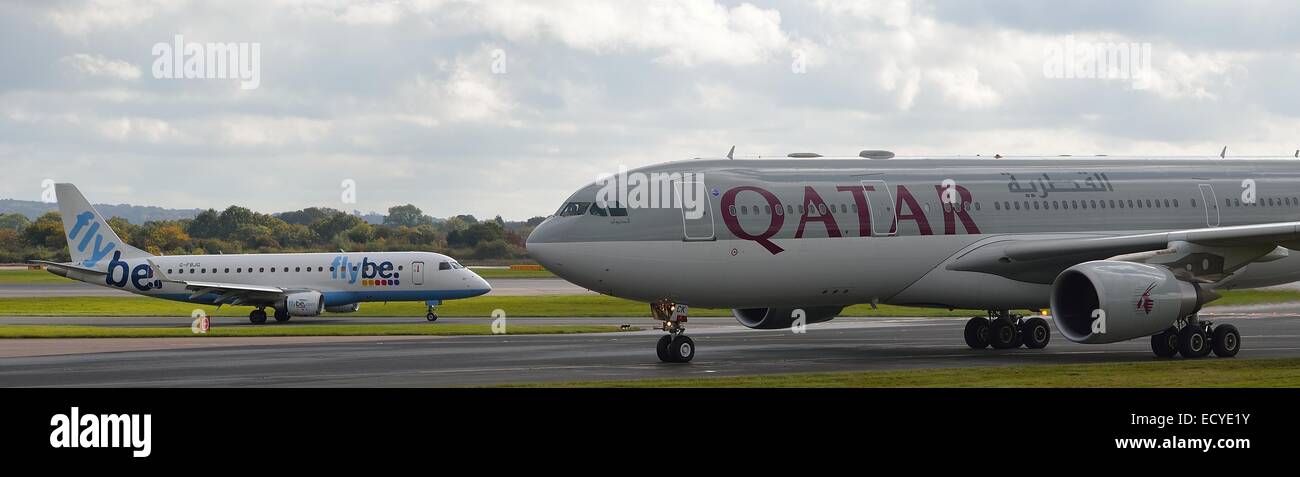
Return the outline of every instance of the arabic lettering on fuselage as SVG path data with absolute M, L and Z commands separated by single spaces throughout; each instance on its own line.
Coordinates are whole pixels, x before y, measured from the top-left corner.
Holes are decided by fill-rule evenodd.
M 1036 177 L 1023 182 L 1017 178 L 1015 174 L 1007 173 L 1001 174 L 1009 177 L 1008 190 L 1012 193 L 1023 194 L 1027 197 L 1045 198 L 1052 193 L 1091 192 L 1104 192 L 1115 191 L 1109 179 L 1105 173 L 1076 172 L 1075 175 L 1084 177 L 1065 180 L 1054 180 L 1047 173 L 1043 173 Z

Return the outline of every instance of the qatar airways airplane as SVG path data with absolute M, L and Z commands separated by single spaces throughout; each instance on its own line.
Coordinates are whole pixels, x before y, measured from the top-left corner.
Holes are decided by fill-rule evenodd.
M 52 273 L 76 280 L 147 296 L 206 305 L 253 306 L 249 319 L 253 324 L 264 324 L 267 319 L 266 308 L 273 308 L 275 321 L 284 322 L 295 316 L 316 316 L 323 312 L 356 312 L 360 302 L 425 301 L 428 306 L 426 320 L 437 321 L 435 306 L 446 300 L 472 297 L 486 294 L 491 288 L 485 280 L 450 257 L 430 252 L 366 252 L 155 256 L 124 243 L 73 184 L 55 184 L 55 190 L 72 260 L 67 263 L 39 261 Z
M 1235 356 L 1242 343 L 1236 327 L 1197 319 L 1198 310 L 1224 289 L 1262 287 L 1300 280 L 1300 257 L 1290 257 L 1290 250 L 1300 250 L 1300 161 L 1289 159 L 1155 158 L 1128 157 L 896 158 L 886 151 L 863 151 L 862 157 L 831 159 L 808 153 L 772 160 L 702 159 L 665 163 L 631 171 L 579 189 L 527 239 L 529 254 L 560 277 L 600 293 L 647 302 L 668 333 L 656 347 L 661 361 L 686 362 L 696 354 L 693 341 L 683 333 L 688 307 L 730 308 L 741 325 L 758 329 L 775 329 L 831 320 L 849 304 L 884 304 L 988 310 L 968 321 L 963 338 L 971 348 L 1044 348 L 1051 331 L 1043 317 L 1014 315 L 1012 311 L 1050 308 L 1057 330 L 1070 341 L 1097 345 L 1151 336 L 1152 352 L 1163 357 Z M 617 199 L 606 199 L 608 184 L 622 182 Z M 661 201 L 638 206 L 656 193 Z

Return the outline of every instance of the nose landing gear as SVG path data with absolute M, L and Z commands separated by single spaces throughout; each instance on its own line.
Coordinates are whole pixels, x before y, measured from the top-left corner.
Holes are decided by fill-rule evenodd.
M 667 300 L 660 300 L 650 304 L 653 317 L 661 322 L 661 327 L 667 334 L 659 339 L 656 346 L 657 355 L 662 362 L 685 363 L 693 359 L 695 352 L 695 345 L 692 339 L 685 335 L 685 324 L 687 320 L 687 306 L 674 303 Z
M 426 302 L 427 308 L 426 320 L 430 322 L 435 322 L 439 317 L 436 311 L 436 306 L 442 303 L 441 302 L 428 301 Z

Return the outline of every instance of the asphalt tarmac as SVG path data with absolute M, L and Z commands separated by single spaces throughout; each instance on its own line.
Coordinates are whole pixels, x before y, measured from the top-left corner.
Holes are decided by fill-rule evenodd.
M 960 338 L 964 320 L 921 318 L 845 318 L 808 326 L 805 332 L 748 330 L 728 318 L 693 318 L 689 332 L 699 348 L 695 360 L 687 364 L 659 363 L 653 348 L 660 331 L 573 335 L 419 337 L 58 339 L 0 339 L 0 386 L 113 387 L 318 387 L 469 386 L 498 384 L 755 375 L 777 373 L 1149 361 L 1153 359 L 1146 338 L 1108 345 L 1081 345 L 1068 342 L 1054 332 L 1050 346 L 1041 350 L 970 350 Z M 1236 325 L 1242 332 L 1243 349 L 1236 359 L 1300 357 L 1300 314 L 1274 312 L 1224 315 L 1206 318 Z M 508 323 L 549 324 L 630 324 L 649 329 L 657 323 L 647 318 L 514 318 Z M 131 325 L 189 326 L 170 318 L 103 318 Z M 11 318 L 0 319 L 0 323 L 73 321 L 90 325 L 89 318 Z M 331 319 L 327 321 L 419 322 L 419 317 Z M 461 322 L 489 325 L 490 319 L 443 319 L 427 326 Z M 217 319 L 213 326 L 251 326 L 235 318 Z M 314 321 L 303 320 L 270 326 L 290 326 Z

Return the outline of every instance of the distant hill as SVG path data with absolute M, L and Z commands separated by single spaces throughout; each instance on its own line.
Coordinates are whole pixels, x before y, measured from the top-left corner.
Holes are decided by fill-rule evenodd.
M 95 204 L 94 206 L 107 218 L 120 217 L 134 224 L 142 224 L 149 221 L 192 219 L 202 210 L 198 209 L 169 209 L 153 206 L 138 206 L 126 204 Z M 0 199 L 0 213 L 19 213 L 33 220 L 46 213 L 57 210 L 57 204 L 34 201 L 7 199 Z
M 108 204 L 93 204 L 105 218 L 120 217 L 133 224 L 139 225 L 149 221 L 192 219 L 205 209 L 169 209 L 153 206 L 140 206 L 125 204 L 112 205 Z M 34 201 L 7 199 L 0 199 L 0 213 L 19 213 L 32 220 L 46 213 L 57 210 L 57 204 Z M 354 210 L 352 215 L 357 215 L 367 222 L 375 225 L 382 224 L 385 216 L 376 212 L 364 213 Z M 436 223 L 443 219 L 435 219 Z

